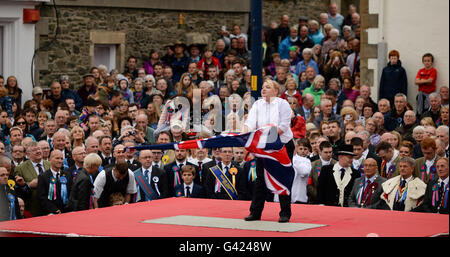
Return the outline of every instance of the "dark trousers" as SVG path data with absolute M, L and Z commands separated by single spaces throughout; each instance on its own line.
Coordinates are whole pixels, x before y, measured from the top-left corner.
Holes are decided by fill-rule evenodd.
M 261 216 L 264 206 L 265 201 L 268 193 L 266 186 L 264 177 L 264 173 L 263 160 L 257 157 L 256 165 L 256 169 L 257 177 L 255 183 L 254 189 L 253 196 L 250 208 L 250 213 L 256 216 Z M 280 216 L 291 217 L 291 195 L 279 195 L 279 198 L 281 210 L 279 214 Z M 292 140 L 285 145 L 289 157 L 292 161 L 295 146 Z

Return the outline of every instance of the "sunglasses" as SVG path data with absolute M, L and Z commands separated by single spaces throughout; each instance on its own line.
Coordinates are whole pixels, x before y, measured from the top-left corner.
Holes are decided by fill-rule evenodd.
M 27 123 L 25 122 L 17 122 L 17 125 L 25 125 Z

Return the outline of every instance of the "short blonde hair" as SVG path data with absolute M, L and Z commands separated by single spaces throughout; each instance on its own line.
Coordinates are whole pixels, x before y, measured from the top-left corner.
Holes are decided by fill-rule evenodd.
M 279 84 L 275 81 L 271 79 L 267 79 L 263 82 L 267 83 L 271 86 L 278 92 L 277 95 L 281 94 L 280 93 L 281 88 L 280 84 Z
M 79 130 L 82 132 L 83 138 L 82 136 L 84 142 L 85 137 L 85 134 L 83 129 L 79 126 L 76 126 L 72 128 L 70 132 L 70 136 L 72 140 L 73 139 L 73 135 L 75 131 Z
M 315 84 L 320 81 L 321 81 L 325 82 L 325 78 L 321 75 L 318 75 L 314 78 L 313 83 L 314 84 Z
M 98 167 L 102 164 L 102 160 L 98 154 L 94 153 L 89 153 L 84 159 L 83 166 L 86 170 L 87 169 L 97 166 Z

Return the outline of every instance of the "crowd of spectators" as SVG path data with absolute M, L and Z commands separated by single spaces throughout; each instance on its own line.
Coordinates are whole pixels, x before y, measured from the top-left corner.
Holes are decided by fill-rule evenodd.
M 230 199 L 208 170 L 216 165 L 230 173 L 240 200 L 251 200 L 255 171 L 254 157 L 243 148 L 228 148 L 189 150 L 145 150 L 138 152 L 126 147 L 166 143 L 213 136 L 225 132 L 240 132 L 253 102 L 251 95 L 251 36 L 244 33 L 239 25 L 233 25 L 231 32 L 223 28 L 213 48 L 199 44 L 187 45 L 180 41 L 165 47 L 163 52 L 152 50 L 147 61 L 130 56 L 122 72 L 102 65 L 91 68 L 89 74 L 81 74 L 84 83 L 75 88 L 67 74 L 49 84 L 50 92 L 46 95 L 41 87 L 32 88 L 32 99 L 22 99 L 21 84 L 14 76 L 0 77 L 0 180 L 2 188 L 0 195 L 1 220 L 29 217 L 179 196 Z M 284 14 L 278 23 L 274 21 L 263 28 L 263 76 L 276 82 L 280 87 L 279 97 L 287 101 L 292 109 L 291 127 L 296 145 L 296 155 L 306 159 L 308 164 L 296 161 L 309 170 L 297 174 L 293 187 L 292 203 L 319 204 L 412 211 L 411 210 L 448 213 L 449 89 L 444 85 L 436 85 L 437 70 L 433 67 L 434 56 L 428 52 L 422 57 L 423 68 L 418 71 L 415 80 L 418 92 L 417 103 L 407 103 L 407 78 L 397 50 L 389 51 L 389 62 L 383 71 L 379 85 L 360 84 L 360 17 L 354 5 L 350 5 L 346 17 L 338 13 L 336 4 L 330 4 L 329 12 L 312 19 L 301 16 L 296 23 Z M 357 175 L 347 182 L 344 176 L 345 199 L 325 200 L 326 184 L 320 174 L 322 167 L 338 164 L 345 167 L 345 156 L 336 153 L 344 145 L 353 145 L 353 156 L 348 163 Z M 379 100 L 371 98 L 371 90 L 375 86 L 379 91 Z M 266 201 L 278 201 L 273 193 Z M 412 186 L 406 191 L 403 179 Z M 413 193 L 413 187 L 420 191 Z

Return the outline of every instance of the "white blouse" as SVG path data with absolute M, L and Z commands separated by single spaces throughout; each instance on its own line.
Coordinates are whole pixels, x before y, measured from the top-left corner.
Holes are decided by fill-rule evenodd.
M 250 131 L 260 128 L 266 125 L 271 124 L 275 125 L 279 128 L 285 133 L 280 134 L 280 139 L 282 143 L 287 143 L 293 138 L 293 134 L 290 128 L 291 118 L 292 114 L 292 110 L 289 105 L 287 101 L 278 97 L 274 97 L 269 104 L 265 99 L 260 99 L 254 102 L 248 114 L 245 124 Z

